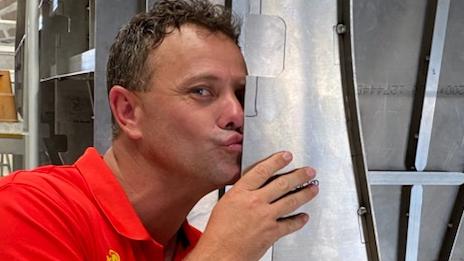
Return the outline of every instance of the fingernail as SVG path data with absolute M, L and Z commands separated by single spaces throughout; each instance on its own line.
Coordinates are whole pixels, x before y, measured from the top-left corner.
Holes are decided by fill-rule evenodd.
M 311 176 L 309 177 L 313 176 L 313 170 L 311 168 L 307 167 L 306 169 L 305 167 L 305 173 L 309 176 Z
M 287 152 L 284 152 L 282 156 L 284 160 L 288 161 L 292 159 L 292 157 L 291 153 Z

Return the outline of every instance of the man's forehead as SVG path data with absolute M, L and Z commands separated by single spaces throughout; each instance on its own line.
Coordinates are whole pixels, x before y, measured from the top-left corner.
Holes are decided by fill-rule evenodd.
M 174 63 L 180 56 L 187 55 L 190 57 L 198 56 L 199 57 L 207 55 L 214 51 L 221 53 L 217 55 L 217 58 L 222 58 L 225 54 L 226 50 L 230 50 L 237 55 L 236 57 L 243 60 L 239 47 L 230 37 L 219 31 L 213 32 L 203 27 L 192 24 L 186 24 L 181 26 L 180 30 L 175 28 L 171 33 L 167 34 L 164 40 L 156 47 L 149 54 L 153 60 L 149 62 L 155 62 L 160 59 L 167 59 Z
M 184 52 L 191 52 L 192 49 L 202 49 L 206 48 L 206 42 L 213 42 L 217 45 L 232 45 L 239 49 L 238 45 L 227 35 L 219 31 L 214 32 L 202 26 L 189 23 L 183 25 L 179 28 L 168 28 L 167 33 L 162 41 L 150 51 L 150 55 L 162 56 L 167 55 L 169 56 L 174 55 L 178 55 Z
M 221 81 L 222 79 L 219 74 L 214 72 L 215 71 L 204 71 L 206 72 L 201 72 L 189 75 L 189 80 L 194 81 L 199 81 L 203 80 L 212 81 Z M 231 80 L 232 80 L 239 83 L 240 84 L 245 84 L 246 78 L 244 74 L 230 74 L 229 76 Z

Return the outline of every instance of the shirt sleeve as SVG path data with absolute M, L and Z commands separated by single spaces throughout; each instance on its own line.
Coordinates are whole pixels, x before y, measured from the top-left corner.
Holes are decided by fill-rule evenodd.
M 84 260 L 82 248 L 76 232 L 77 227 L 76 220 L 69 216 L 67 207 L 61 202 L 48 193 L 28 184 L 20 184 L 10 183 L 0 187 L 0 260 Z

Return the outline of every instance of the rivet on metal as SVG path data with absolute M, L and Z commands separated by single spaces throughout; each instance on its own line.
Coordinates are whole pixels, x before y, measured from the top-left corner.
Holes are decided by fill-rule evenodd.
M 337 34 L 342 34 L 346 33 L 347 29 L 345 25 L 343 24 L 337 24 L 336 26 L 336 30 Z
M 361 207 L 357 210 L 357 214 L 360 216 L 364 215 L 368 212 L 367 211 L 366 207 Z

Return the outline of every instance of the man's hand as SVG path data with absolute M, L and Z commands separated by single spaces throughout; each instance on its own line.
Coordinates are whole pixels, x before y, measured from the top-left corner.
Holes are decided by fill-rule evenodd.
M 316 196 L 318 192 L 318 187 L 311 184 L 294 192 L 297 187 L 307 183 L 315 177 L 315 171 L 311 168 L 302 168 L 280 176 L 269 182 L 270 178 L 279 170 L 288 165 L 292 158 L 290 152 L 279 152 L 258 163 L 245 174 L 223 197 L 214 208 L 205 231 L 197 246 L 185 260 L 258 260 L 276 240 L 301 228 L 307 223 L 309 216 L 304 213 L 285 217 Z

